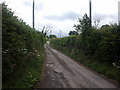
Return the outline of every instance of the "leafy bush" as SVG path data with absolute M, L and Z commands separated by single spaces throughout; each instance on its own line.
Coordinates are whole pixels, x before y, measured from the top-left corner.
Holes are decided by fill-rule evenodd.
M 14 14 L 11 9 L 9 9 L 3 2 L 2 7 L 2 41 L 2 61 L 2 67 L 3 71 L 2 74 L 3 81 L 2 79 L 3 85 L 3 87 L 14 87 L 14 85 L 18 79 L 19 78 L 25 73 L 26 73 L 27 67 L 31 65 L 30 63 L 33 63 L 32 59 L 33 60 L 36 62 L 34 65 L 36 64 L 38 59 L 35 57 L 39 57 L 39 56 L 42 58 L 38 58 L 42 61 L 43 59 L 42 57 L 44 56 L 43 54 L 44 52 L 43 47 L 44 41 L 45 41 L 42 33 L 33 29 L 28 25 L 16 16 Z M 42 65 L 38 68 L 35 69 L 40 69 L 41 66 L 42 68 Z M 38 56 L 36 55 L 40 55 Z
M 89 21 L 87 16 L 86 15 L 80 20 L 79 18 L 80 25 L 73 25 L 75 26 L 77 31 L 81 31 L 80 35 L 76 36 L 72 36 L 63 38 L 51 39 L 51 46 L 59 50 L 73 58 L 77 59 L 79 61 L 87 64 L 91 67 L 92 63 L 97 62 L 94 68 L 94 70 L 96 66 L 97 68 L 97 64 L 100 63 L 100 64 L 98 68 L 100 67 L 100 65 L 105 64 L 106 64 L 115 70 L 116 73 L 112 72 L 111 71 L 111 75 L 114 74 L 112 77 L 117 80 L 120 74 L 119 70 L 120 68 L 120 26 L 116 25 L 112 25 L 110 26 L 106 25 L 102 27 L 99 29 L 89 27 Z M 91 61 L 84 59 L 86 60 L 82 60 L 82 56 L 83 58 L 84 56 L 88 59 L 92 60 Z M 103 71 L 104 74 L 110 77 L 110 75 L 109 75 L 105 73 L 109 71 Z M 87 62 L 91 62 L 91 66 L 90 63 Z M 87 20 L 87 21 L 84 20 L 88 19 Z M 100 71 L 98 69 L 96 70 Z M 118 74 L 119 71 L 119 75 L 116 74 Z M 110 69 L 105 69 L 108 70 Z M 119 80 L 120 82 L 120 77 Z M 103 68 L 102 70 L 104 70 Z M 79 30 L 80 29 L 82 30 Z M 117 76 L 117 79 L 116 77 Z

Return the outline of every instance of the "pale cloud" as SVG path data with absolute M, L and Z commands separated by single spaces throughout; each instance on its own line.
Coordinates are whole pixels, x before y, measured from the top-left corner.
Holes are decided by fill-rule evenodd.
M 32 5 L 30 1 L 25 1 L 22 3 L 26 6 L 32 7 L 30 6 Z
M 111 19 L 116 19 L 117 15 L 113 14 L 100 14 L 96 13 L 93 15 L 93 19 L 96 20 L 98 19 L 103 20 L 110 18 Z
M 48 16 L 44 16 L 44 18 L 51 20 L 61 21 L 70 20 L 77 20 L 75 19 L 81 16 L 81 14 L 76 13 L 72 11 L 70 11 L 66 13 L 61 14 L 63 15 L 60 15 L 56 16 L 58 15 Z
M 37 28 L 41 28 L 44 26 L 46 26 L 52 29 L 52 33 L 59 35 L 60 30 L 62 31 L 64 35 L 68 35 L 66 34 L 69 33 L 70 30 L 75 30 L 72 28 L 75 23 L 77 23 L 77 18 L 81 18 L 85 13 L 87 13 L 89 17 L 89 0 L 35 0 L 35 27 Z M 110 23 L 111 22 L 116 22 L 117 24 L 118 10 L 118 1 L 120 1 L 120 0 L 91 0 L 92 2 L 92 21 L 99 19 L 101 19 L 100 23 L 101 25 Z M 34 0 L 0 0 L 0 2 L 2 1 L 6 1 L 9 7 L 12 8 L 12 9 L 18 17 L 24 20 L 28 24 L 32 27 L 32 1 Z
M 106 24 L 112 24 L 117 23 L 117 15 L 114 15 L 110 14 L 112 15 L 107 14 L 109 15 L 103 14 L 95 14 L 93 17 L 93 24 L 94 26 L 94 21 L 100 20 L 99 25 L 99 27 Z
M 25 0 L 6 0 L 6 4 L 8 4 L 8 6 L 10 9 L 11 7 L 14 12 L 15 12 L 15 16 L 16 15 L 20 18 L 18 19 L 23 19 L 24 21 L 25 22 L 31 26 L 32 26 L 32 21 L 31 23 L 32 19 L 31 21 L 32 17 L 32 7 L 28 7 L 30 4 L 30 2 L 29 1 L 31 0 L 28 1 L 26 1 L 26 3 L 29 3 L 29 4 L 26 5 L 25 3 Z M 31 5 L 32 5 L 33 4 L 31 4 Z
M 45 4 L 42 2 L 38 2 L 35 6 L 36 9 L 39 10 L 43 10 Z

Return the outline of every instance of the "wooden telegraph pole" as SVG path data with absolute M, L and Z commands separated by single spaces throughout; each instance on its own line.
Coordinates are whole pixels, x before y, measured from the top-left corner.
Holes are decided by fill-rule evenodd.
M 89 14 L 90 22 L 90 26 L 92 26 L 92 5 L 91 7 L 92 3 L 91 5 L 91 0 L 89 0 Z

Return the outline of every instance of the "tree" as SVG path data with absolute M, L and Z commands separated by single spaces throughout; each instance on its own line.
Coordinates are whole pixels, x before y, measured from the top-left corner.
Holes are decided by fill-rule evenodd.
M 80 23 L 76 25 L 76 24 L 72 27 L 75 27 L 75 30 L 77 30 L 77 32 L 81 32 L 83 34 L 88 34 L 90 30 L 91 26 L 90 23 L 90 19 L 87 15 L 86 13 L 82 18 L 83 19 L 79 19 L 78 17 L 78 22 Z
M 78 35 L 77 31 L 71 31 L 70 30 L 69 35 Z
M 106 28 L 104 29 L 111 27 L 110 25 L 106 24 L 107 25 L 103 25 L 102 24 L 101 29 L 103 29 Z
M 44 26 L 42 30 L 42 34 L 44 35 L 45 38 L 50 32 L 51 34 L 51 30 Z
M 78 31 L 76 32 L 81 32 L 81 47 L 84 52 L 86 55 L 92 53 L 93 53 L 93 52 L 92 48 L 89 48 L 93 46 L 93 43 L 90 42 L 92 41 L 91 38 L 92 38 L 91 35 L 93 30 L 91 26 L 90 19 L 87 15 L 86 13 L 80 20 L 78 17 L 78 20 L 79 24 L 72 26 L 74 27 L 76 27 L 74 28 Z
M 97 29 L 100 23 L 100 19 L 98 19 L 94 21 L 94 28 L 96 28 Z
M 55 38 L 58 36 L 51 34 L 53 35 L 49 35 L 49 37 L 50 39 Z

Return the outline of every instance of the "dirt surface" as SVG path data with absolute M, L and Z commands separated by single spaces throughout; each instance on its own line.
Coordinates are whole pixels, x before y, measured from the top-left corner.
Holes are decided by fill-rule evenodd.
M 46 44 L 45 46 L 46 52 L 46 56 L 45 67 L 43 75 L 41 82 L 40 81 L 37 85 L 37 88 L 116 88 L 119 86 L 117 85 L 116 85 L 110 82 L 104 78 L 103 78 L 99 75 L 84 67 L 68 57 L 61 53 L 56 50 L 53 49 Z

